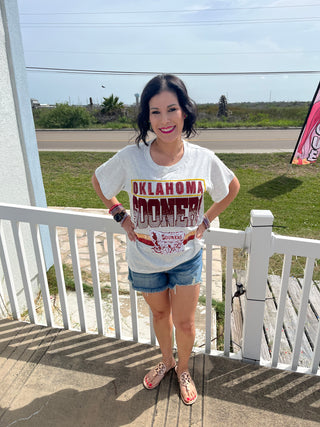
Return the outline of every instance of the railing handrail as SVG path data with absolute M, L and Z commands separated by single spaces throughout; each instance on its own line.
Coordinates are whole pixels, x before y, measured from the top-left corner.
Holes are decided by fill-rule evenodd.
M 77 229 L 83 229 L 95 231 L 102 231 L 120 234 L 125 234 L 124 230 L 119 224 L 112 220 L 111 215 L 105 215 L 82 212 L 76 212 L 66 208 L 65 210 L 50 208 L 45 208 L 12 204 L 0 203 L 0 219 L 19 222 L 24 222 L 32 224 L 45 225 L 49 225 L 53 224 L 58 227 L 63 227 Z M 220 246 L 226 246 L 236 248 L 243 248 L 246 232 L 241 230 L 236 230 L 211 227 L 204 236 L 205 243 Z
M 119 224 L 114 221 L 108 221 L 108 217 L 102 215 L 89 213 L 77 212 L 71 210 L 60 210 L 52 208 L 46 208 L 0 203 L 0 219 L 12 221 L 26 222 L 32 224 L 45 225 L 49 225 L 53 224 L 58 227 L 75 228 L 96 231 L 105 231 L 107 232 L 123 234 L 124 230 Z
M 293 256 L 312 257 L 316 258 L 320 258 L 320 240 L 307 238 L 278 235 L 272 232 L 272 252 L 280 254 L 289 254 Z

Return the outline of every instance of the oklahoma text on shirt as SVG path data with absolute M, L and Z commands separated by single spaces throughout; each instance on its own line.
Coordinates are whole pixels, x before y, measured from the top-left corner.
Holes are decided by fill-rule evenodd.
M 157 227 L 191 227 L 197 224 L 201 203 L 205 189 L 205 181 L 202 179 L 195 179 L 191 180 L 178 180 L 174 181 L 160 180 L 132 180 L 133 210 L 133 218 L 134 222 L 138 228 Z

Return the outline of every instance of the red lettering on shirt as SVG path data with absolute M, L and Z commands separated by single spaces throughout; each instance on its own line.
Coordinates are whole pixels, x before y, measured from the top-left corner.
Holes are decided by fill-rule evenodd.
M 172 195 L 174 194 L 173 183 L 171 182 L 166 182 L 166 195 Z
M 152 183 L 150 182 L 148 182 L 148 195 L 154 195 L 154 192 L 152 190 Z
M 195 194 L 196 192 L 196 182 L 194 181 L 187 181 L 186 184 L 186 193 L 189 194 Z
M 184 187 L 183 182 L 177 182 L 176 185 L 176 190 L 177 194 L 184 194 Z
M 156 190 L 156 195 L 164 195 L 164 192 L 162 183 L 157 183 Z
M 145 186 L 146 188 L 146 182 L 139 182 L 139 194 L 142 195 L 146 195 L 146 191 Z
M 202 193 L 203 195 L 204 191 L 203 186 L 202 187 L 202 182 L 200 181 L 198 181 L 198 193 Z

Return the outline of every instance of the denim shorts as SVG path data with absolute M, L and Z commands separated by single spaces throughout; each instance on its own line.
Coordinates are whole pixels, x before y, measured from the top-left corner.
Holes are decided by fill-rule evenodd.
M 137 273 L 129 269 L 129 273 L 128 278 L 134 290 L 146 293 L 151 293 L 160 292 L 168 289 L 174 289 L 176 285 L 183 286 L 193 285 L 202 282 L 201 278 L 202 268 L 202 248 L 192 259 L 181 264 L 169 270 L 155 273 Z

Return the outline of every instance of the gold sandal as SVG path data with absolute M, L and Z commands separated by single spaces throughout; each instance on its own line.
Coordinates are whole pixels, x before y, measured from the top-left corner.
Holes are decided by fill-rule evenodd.
M 171 369 L 175 368 L 176 365 L 172 366 L 168 370 L 166 366 L 163 362 L 159 362 L 144 378 L 143 380 L 143 384 L 146 389 L 151 390 L 158 386 L 161 381 L 164 377 Z M 147 380 L 147 376 L 151 373 L 152 380 Z
M 197 391 L 194 383 L 189 373 L 190 372 L 184 371 L 178 376 L 178 380 L 180 388 L 180 393 L 181 399 L 185 405 L 191 405 L 195 403 L 197 399 Z M 188 393 L 190 386 L 193 386 L 196 394 L 193 398 L 189 398 L 189 397 L 184 398 L 182 392 L 182 387 L 186 387 L 185 388 Z M 177 366 L 175 370 L 177 374 Z

